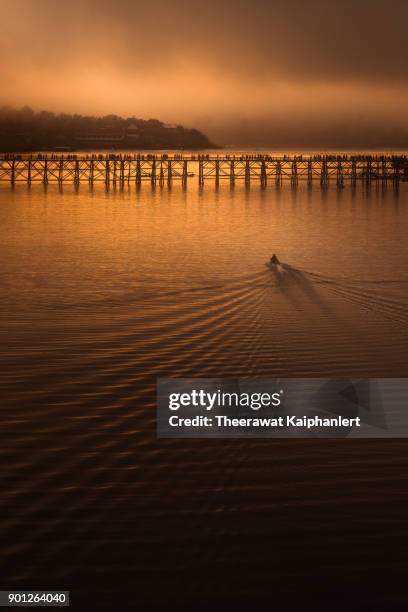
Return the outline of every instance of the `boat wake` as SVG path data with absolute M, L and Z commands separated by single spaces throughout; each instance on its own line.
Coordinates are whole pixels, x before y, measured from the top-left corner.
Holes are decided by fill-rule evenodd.
M 330 277 L 306 270 L 289 266 L 285 266 L 287 274 L 287 279 L 304 286 L 325 288 L 345 301 L 358 305 L 367 311 L 371 311 L 393 321 L 406 325 L 408 321 L 408 303 L 406 291 L 400 291 L 408 284 L 408 280 L 385 279 L 376 281 L 371 280 L 348 279 L 340 277 Z M 398 290 L 398 297 L 391 295 L 384 289 L 391 285 Z

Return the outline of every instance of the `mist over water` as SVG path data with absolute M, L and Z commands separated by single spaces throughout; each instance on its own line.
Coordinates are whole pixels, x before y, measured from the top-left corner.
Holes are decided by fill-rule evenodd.
M 405 534 L 405 515 L 398 503 L 375 510 L 380 488 L 389 501 L 402 495 L 406 460 L 403 443 L 331 442 L 239 440 L 157 440 L 155 434 L 155 386 L 157 376 L 221 377 L 226 376 L 406 376 L 408 359 L 408 279 L 407 268 L 408 188 L 403 182 L 398 189 L 318 187 L 235 186 L 206 184 L 202 191 L 193 178 L 184 191 L 177 183 L 171 189 L 142 185 L 117 188 L 32 185 L 0 188 L 0 307 L 3 452 L 5 469 L 2 524 L 6 534 L 3 546 L 9 569 L 3 574 L 8 585 L 23 586 L 26 580 L 73 589 L 82 608 L 100 587 L 99 603 L 128 601 L 137 576 L 137 602 L 147 608 L 171 601 L 187 607 L 199 598 L 204 606 L 210 596 L 203 572 L 209 565 L 216 570 L 211 579 L 211 598 L 245 601 L 248 581 L 259 599 L 267 597 L 270 572 L 305 591 L 316 570 L 326 583 L 338 587 L 346 574 L 352 581 L 357 561 L 350 560 L 344 540 L 344 515 L 351 511 L 365 520 L 353 524 L 354 537 L 366 538 L 367 572 L 392 557 L 397 568 L 404 551 L 369 538 L 386 515 L 392 519 L 392 532 Z M 274 251 L 284 264 L 280 273 L 265 266 Z M 280 552 L 279 557 L 271 556 L 271 542 Z
M 161 0 L 148 4 L 139 0 L 91 0 L 74 8 L 71 0 L 61 0 L 57 3 L 47 0 L 1 0 L 0 15 L 3 26 L 0 49 L 3 58 L 0 103 L 19 107 L 28 104 L 36 110 L 101 115 L 114 114 L 158 119 L 201 129 L 214 143 L 239 146 L 306 147 L 403 147 L 408 145 L 407 82 L 406 70 L 407 42 L 405 26 L 408 10 L 406 1 L 365 0 L 328 3 L 322 0 L 281 2 L 260 0 L 209 0 L 205 3 L 183 0 L 171 3 Z

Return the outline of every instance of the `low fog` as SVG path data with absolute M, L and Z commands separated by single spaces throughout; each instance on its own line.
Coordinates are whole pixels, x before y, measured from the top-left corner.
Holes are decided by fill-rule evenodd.
M 204 3 L 193 0 L 156 0 L 153 4 L 134 0 L 90 0 L 86 3 L 43 0 L 0 1 L 0 18 L 2 24 L 0 78 L 0 104 L 17 107 L 28 105 L 37 110 L 101 115 L 115 113 L 119 115 L 158 119 L 201 129 L 218 143 L 240 146 L 299 147 L 395 147 L 408 145 L 408 84 L 406 64 L 408 45 L 406 30 L 408 3 L 403 0 L 345 0 L 341 2 L 289 0 L 283 3 L 272 0 L 208 0 Z

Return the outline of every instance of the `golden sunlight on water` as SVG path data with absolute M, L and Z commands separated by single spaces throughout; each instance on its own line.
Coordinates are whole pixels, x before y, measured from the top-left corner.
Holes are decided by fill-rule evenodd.
M 112 579 L 126 594 L 138 575 L 138 602 L 145 605 L 155 590 L 153 575 L 160 575 L 160 597 L 186 604 L 208 589 L 199 571 L 208 563 L 221 572 L 212 578 L 212 592 L 244 596 L 245 588 L 236 584 L 241 554 L 246 558 L 245 575 L 261 597 L 267 572 L 278 571 L 287 579 L 306 580 L 307 566 L 317 567 L 329 585 L 337 580 L 325 558 L 336 548 L 338 562 L 346 564 L 347 552 L 343 546 L 343 520 L 353 495 L 353 508 L 366 522 L 354 526 L 357 534 L 368 533 L 380 518 L 372 509 L 377 494 L 371 488 L 371 470 L 376 469 L 376 486 L 385 489 L 390 500 L 402 494 L 395 473 L 405 471 L 405 456 L 383 444 L 380 466 L 378 447 L 333 441 L 326 447 L 274 440 L 158 441 L 155 437 L 155 382 L 157 376 L 407 376 L 408 350 L 408 275 L 404 263 L 408 258 L 408 189 L 403 183 L 398 190 L 315 188 L 235 188 L 206 186 L 201 192 L 192 181 L 185 192 L 178 184 L 170 190 L 149 187 L 118 189 L 59 187 L 0 188 L 1 360 L 3 452 L 7 465 L 3 499 L 2 525 L 8 534 L 3 546 L 10 564 L 9 584 L 22 585 L 26 575 L 48 576 L 49 585 L 75 585 L 86 600 L 87 582 L 103 587 L 106 599 Z M 288 267 L 280 274 L 264 265 L 274 251 Z M 285 574 L 280 562 L 295 548 L 298 553 Z M 395 503 L 392 523 L 401 533 L 403 519 Z M 384 558 L 373 540 L 370 553 L 374 564 Z M 272 560 L 268 541 L 280 546 L 280 556 Z M 13 512 L 15 499 L 24 499 L 24 514 Z M 50 542 L 46 553 L 37 552 L 44 537 Z M 166 548 L 178 551 L 174 560 L 164 553 Z
M 247 371 L 249 354 L 254 374 L 405 373 L 405 323 L 408 278 L 402 265 L 408 250 L 405 239 L 408 195 L 404 184 L 398 194 L 392 190 L 248 189 L 223 187 L 216 192 L 211 186 L 201 191 L 191 184 L 186 192 L 177 185 L 171 190 L 146 187 L 106 191 L 101 188 L 3 188 L 1 194 L 3 307 L 11 312 L 19 330 L 34 335 L 43 323 L 52 346 L 52 326 L 59 327 L 65 341 L 75 340 L 77 348 L 85 340 L 90 350 L 93 342 L 117 341 L 119 351 L 136 349 L 136 344 L 147 361 L 154 360 L 158 369 L 174 368 L 168 360 L 159 359 L 165 349 L 176 354 L 180 367 L 195 376 L 220 367 L 216 360 L 206 358 L 206 343 L 211 343 L 229 371 Z M 292 269 L 279 277 L 264 265 L 273 251 Z M 70 335 L 77 323 L 84 331 L 65 338 L 69 319 Z M 15 339 L 7 321 L 6 343 Z M 138 355 L 136 369 L 148 374 Z M 383 358 L 388 350 L 392 362 Z M 201 364 L 194 367 L 194 354 Z

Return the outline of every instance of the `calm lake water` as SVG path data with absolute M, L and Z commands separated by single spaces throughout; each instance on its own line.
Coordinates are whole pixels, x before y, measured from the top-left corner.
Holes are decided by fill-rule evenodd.
M 155 385 L 157 376 L 408 376 L 408 183 L 398 189 L 316 187 L 235 187 L 206 185 L 201 192 L 192 178 L 186 191 L 176 184 L 169 190 L 146 186 L 120 189 L 26 186 L 0 185 L 0 283 L 2 472 L 1 521 L 4 563 L 1 588 L 70 588 L 75 609 L 88 609 L 92 601 L 117 609 L 230 609 L 235 605 L 313 600 L 317 606 L 335 592 L 338 605 L 370 610 L 405 604 L 406 501 L 408 456 L 406 441 L 344 440 L 157 440 L 155 432 Z M 284 275 L 275 274 L 264 265 L 274 251 L 290 267 Z

